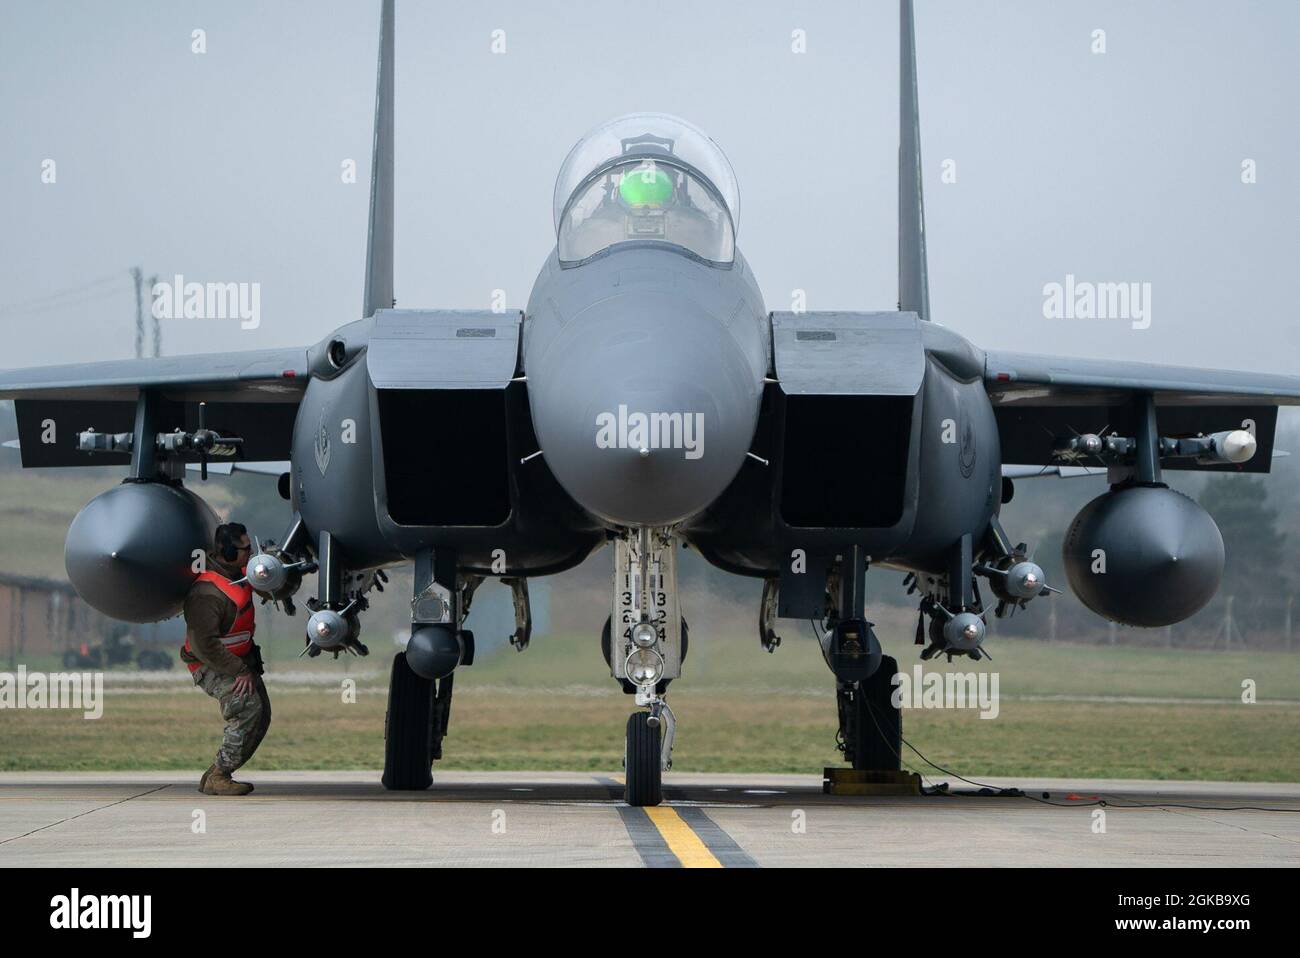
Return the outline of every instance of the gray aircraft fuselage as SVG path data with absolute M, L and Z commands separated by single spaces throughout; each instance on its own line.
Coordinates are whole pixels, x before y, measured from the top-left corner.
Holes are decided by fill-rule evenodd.
M 332 529 L 354 568 L 399 562 L 430 546 L 453 548 L 465 568 L 489 568 L 494 550 L 503 550 L 511 575 L 542 575 L 575 565 L 619 528 L 671 526 L 715 564 L 738 574 L 770 577 L 793 547 L 828 554 L 856 544 L 880 561 L 941 573 L 946 550 L 965 533 L 978 539 L 999 507 L 1000 457 L 992 407 L 981 383 L 982 356 L 957 334 L 905 314 L 890 314 L 877 361 L 863 365 L 854 395 L 806 398 L 773 380 L 774 315 L 768 313 L 752 273 L 739 251 L 730 267 L 712 265 L 667 244 L 616 244 L 585 263 L 563 267 L 554 251 L 539 273 L 523 317 L 518 369 L 504 396 L 503 476 L 501 508 L 474 515 L 398 516 L 385 467 L 425 443 L 410 422 L 440 422 L 447 444 L 459 439 L 443 393 L 407 393 L 409 423 L 389 412 L 364 359 L 376 319 L 346 325 L 316 348 L 344 343 L 342 369 L 312 378 L 299 411 L 293 446 L 293 501 L 309 530 Z M 424 484 L 412 494 L 442 500 L 493 484 L 482 475 L 455 482 L 467 456 L 437 454 L 403 468 L 451 478 Z M 872 376 L 893 381 L 901 366 L 916 367 L 921 388 L 873 396 Z M 373 488 L 374 511 L 337 508 L 361 488 Z M 803 346 L 840 332 L 795 330 L 793 341 Z M 351 422 L 356 442 L 339 443 L 340 423 Z M 652 427 L 638 434 L 637 413 Z M 322 470 L 321 429 L 329 457 Z
M 736 475 L 747 456 L 758 420 L 764 379 L 770 364 L 770 339 L 764 302 L 745 260 L 739 254 L 730 268 L 717 267 L 672 248 L 623 244 L 581 265 L 564 268 L 553 251 L 536 281 L 525 314 L 523 349 L 534 426 L 548 464 L 563 487 L 587 510 L 612 526 L 668 526 L 688 521 L 714 502 Z M 598 417 L 615 420 L 614 443 L 598 444 Z M 640 438 L 624 424 L 639 413 L 649 425 Z

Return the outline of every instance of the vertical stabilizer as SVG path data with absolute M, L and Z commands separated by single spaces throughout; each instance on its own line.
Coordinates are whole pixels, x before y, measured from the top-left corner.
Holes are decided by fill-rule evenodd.
M 368 317 L 378 309 L 389 308 L 394 304 L 393 266 L 394 248 L 394 0 L 383 0 L 382 5 L 372 160 L 368 240 L 362 317 Z
M 900 125 L 898 187 L 898 294 L 900 310 L 916 312 L 924 321 L 929 319 L 928 273 L 925 237 L 921 155 L 913 9 L 913 0 L 900 0 Z

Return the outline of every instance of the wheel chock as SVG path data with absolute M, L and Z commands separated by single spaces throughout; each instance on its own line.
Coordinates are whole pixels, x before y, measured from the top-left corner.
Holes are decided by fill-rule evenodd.
M 863 770 L 835 767 L 825 767 L 823 774 L 823 793 L 830 795 L 853 796 L 920 795 L 922 782 L 918 773 L 895 770 Z

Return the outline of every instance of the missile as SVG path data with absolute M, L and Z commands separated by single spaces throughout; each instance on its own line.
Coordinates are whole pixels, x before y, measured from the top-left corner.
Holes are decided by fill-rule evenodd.
M 1208 453 L 1197 458 L 1200 463 L 1242 463 L 1252 459 L 1257 449 L 1257 439 L 1251 432 L 1242 429 L 1214 433 L 1209 436 L 1210 449 Z
M 1188 438 L 1160 437 L 1158 441 L 1158 454 L 1161 459 L 1191 458 L 1201 464 L 1239 464 L 1250 460 L 1257 452 L 1257 438 L 1246 429 L 1236 429 Z M 1060 460 L 1073 461 L 1091 456 L 1108 465 L 1132 466 L 1138 445 L 1137 439 L 1115 435 L 1103 437 L 1093 434 L 1082 434 L 1055 440 L 1053 446 L 1053 456 Z

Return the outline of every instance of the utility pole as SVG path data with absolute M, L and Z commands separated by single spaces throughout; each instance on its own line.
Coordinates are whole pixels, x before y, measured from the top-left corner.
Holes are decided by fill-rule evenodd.
M 157 357 L 161 356 L 161 331 L 160 322 L 157 316 L 153 313 L 152 306 L 150 311 L 152 320 L 153 346 L 153 356 Z M 148 278 L 148 286 L 152 298 L 152 290 L 156 285 L 159 277 L 155 274 Z
M 1224 650 L 1231 649 L 1234 633 L 1239 644 L 1245 645 L 1244 637 L 1234 621 L 1233 610 L 1234 596 L 1226 596 L 1224 619 L 1215 637 L 1212 647 L 1217 644 L 1218 635 L 1222 635 L 1224 639 Z
M 145 279 L 141 267 L 131 267 L 130 273 L 134 282 L 136 298 L 135 358 L 145 358 L 146 325 L 145 318 L 145 286 L 151 291 L 158 282 L 158 278 L 156 274 Z M 152 356 L 156 357 L 161 356 L 161 331 L 159 319 L 153 313 L 151 304 L 149 311 L 152 330 Z
M 130 272 L 135 285 L 136 309 L 135 347 L 134 352 L 135 358 L 143 358 L 144 336 L 143 291 L 143 274 L 140 267 L 136 266 L 131 268 Z

